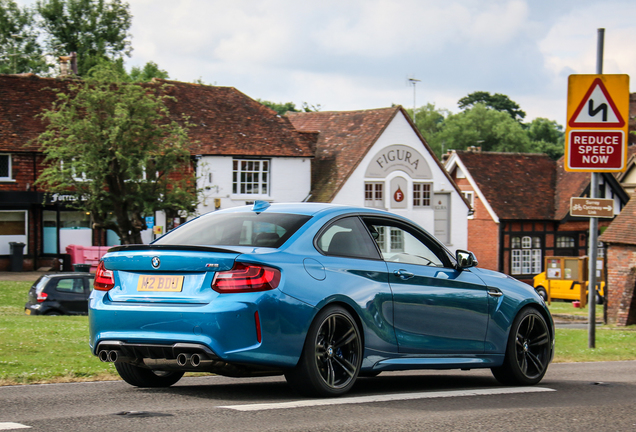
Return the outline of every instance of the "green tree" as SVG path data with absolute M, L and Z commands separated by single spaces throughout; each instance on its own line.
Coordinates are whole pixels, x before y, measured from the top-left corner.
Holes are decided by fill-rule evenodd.
M 277 112 L 281 116 L 288 112 L 301 112 L 298 110 L 293 102 L 281 103 L 277 103 L 265 100 L 257 99 L 258 102 Z
M 154 78 L 169 79 L 169 75 L 167 71 L 160 69 L 155 62 L 149 61 L 142 68 L 136 67 L 132 67 L 129 76 L 131 82 L 150 82 Z
M 507 96 L 502 94 L 496 93 L 492 95 L 488 92 L 478 91 L 470 94 L 462 98 L 457 102 L 460 109 L 465 110 L 475 106 L 478 104 L 482 104 L 489 108 L 499 111 L 508 113 L 513 120 L 521 121 L 526 115 L 526 113 L 520 109 L 519 105 L 513 101 Z
M 430 144 L 434 137 L 442 128 L 445 118 L 450 113 L 445 109 L 439 109 L 435 107 L 435 104 L 429 103 L 426 105 L 421 107 L 416 110 L 415 124 L 417 128 L 422 135 Z M 406 111 L 411 119 L 413 118 L 413 109 L 407 109 Z
M 155 211 L 164 210 L 169 217 L 193 210 L 196 203 L 195 177 L 191 169 L 187 128 L 170 119 L 165 101 L 172 98 L 165 96 L 166 85 L 142 85 L 121 82 L 121 74 L 112 66 L 94 68 L 84 81 L 69 84 L 68 91 L 60 91 L 51 109 L 41 114 L 48 126 L 38 139 L 45 155 L 46 167 L 37 183 L 51 192 L 74 192 L 83 198 L 73 204 L 83 211 L 90 212 L 96 227 L 115 230 L 123 244 L 141 243 L 140 232 L 146 228 L 144 216 L 153 215 Z
M 528 152 L 530 148 L 530 139 L 521 124 L 513 119 L 506 113 L 487 108 L 484 104 L 478 103 L 472 108 L 456 114 L 451 114 L 445 119 L 439 132 L 434 135 L 429 143 L 440 157 L 443 145 L 444 150 L 452 149 L 463 150 L 473 146 L 479 146 L 484 151 L 513 152 Z
M 563 127 L 555 121 L 544 118 L 537 118 L 526 125 L 526 131 L 531 141 L 531 152 L 544 153 L 554 160 L 558 160 L 564 153 L 564 134 Z
M 56 55 L 67 55 L 72 52 L 76 52 L 78 56 L 78 75 L 83 76 L 103 59 L 114 61 L 125 56 L 130 56 L 131 48 L 129 29 L 131 25 L 132 16 L 129 10 L 129 5 L 121 0 L 40 0 L 35 4 L 41 19 L 41 26 L 45 34 L 48 51 Z
M 0 73 L 10 74 L 19 73 L 41 73 L 46 72 L 48 68 L 41 48 L 37 40 L 38 34 L 34 24 L 33 13 L 26 7 L 22 9 L 12 0 L 0 0 Z
M 265 100 L 257 99 L 258 102 L 264 105 L 277 112 L 281 116 L 288 112 L 317 112 L 321 110 L 321 104 L 313 105 L 303 101 L 301 109 L 298 109 L 293 102 L 281 103 L 277 103 Z

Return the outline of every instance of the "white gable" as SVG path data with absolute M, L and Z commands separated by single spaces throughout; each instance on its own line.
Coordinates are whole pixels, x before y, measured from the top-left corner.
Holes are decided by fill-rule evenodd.
M 433 155 L 428 150 L 400 110 L 350 176 L 334 198 L 332 203 L 382 208 L 413 220 L 445 243 L 451 250 L 467 248 L 467 227 L 468 207 Z M 382 199 L 376 199 L 380 188 Z

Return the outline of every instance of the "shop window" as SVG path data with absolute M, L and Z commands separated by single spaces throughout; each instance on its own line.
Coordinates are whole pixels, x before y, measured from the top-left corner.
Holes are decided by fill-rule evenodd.
M 269 181 L 269 174 L 270 160 L 233 159 L 233 194 L 263 195 L 268 195 L 270 190 Z
M 368 207 L 380 208 L 384 208 L 383 187 L 383 182 L 365 182 L 365 206 Z
M 413 182 L 413 207 L 430 207 L 431 203 L 431 183 L 423 183 Z
M 43 221 L 43 253 L 48 254 L 54 254 L 58 253 L 57 240 L 57 218 L 56 216 L 57 212 L 53 211 L 44 211 L 42 219 Z
M 522 275 L 537 274 L 541 272 L 542 264 L 542 238 L 535 236 L 511 237 L 511 274 L 516 275 Z
M 11 154 L 0 154 L 0 181 L 8 181 L 12 180 L 12 175 Z
M 5 255 L 10 253 L 10 242 L 18 242 L 27 243 L 27 211 L 0 211 L 0 255 Z M 26 247 L 24 252 L 27 253 Z

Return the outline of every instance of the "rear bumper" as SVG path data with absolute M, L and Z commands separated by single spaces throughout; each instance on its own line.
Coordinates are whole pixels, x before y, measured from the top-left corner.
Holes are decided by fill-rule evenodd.
M 89 304 L 90 345 L 94 355 L 98 355 L 98 346 L 116 341 L 124 344 L 151 345 L 172 347 L 176 344 L 193 344 L 203 347 L 223 362 L 249 364 L 283 368 L 295 366 L 300 356 L 306 332 L 315 313 L 313 308 L 290 297 L 277 290 L 263 292 L 220 295 L 208 304 L 179 304 L 128 302 L 112 302 L 107 292 L 93 291 Z M 259 343 L 257 331 L 258 323 L 261 330 L 261 339 Z M 143 358 L 153 358 L 151 354 Z

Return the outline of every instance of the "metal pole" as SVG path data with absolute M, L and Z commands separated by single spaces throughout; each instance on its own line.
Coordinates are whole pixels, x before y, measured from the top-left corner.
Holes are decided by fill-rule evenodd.
M 588 288 L 588 303 L 589 307 L 588 318 L 588 348 L 595 348 L 595 342 L 596 316 L 595 312 L 596 302 L 596 277 L 597 261 L 598 239 L 598 218 L 592 217 L 590 221 L 588 253 L 589 259 Z M 599 27 L 597 39 L 597 55 L 596 74 L 603 74 L 603 59 L 604 37 L 605 29 Z M 590 186 L 590 198 L 599 198 L 598 183 L 599 185 L 599 173 L 592 171 Z
M 416 86 L 417 82 L 420 82 L 421 80 L 413 78 L 408 78 L 409 82 L 413 85 L 414 95 L 413 100 L 414 98 L 413 113 L 413 122 L 416 123 Z

